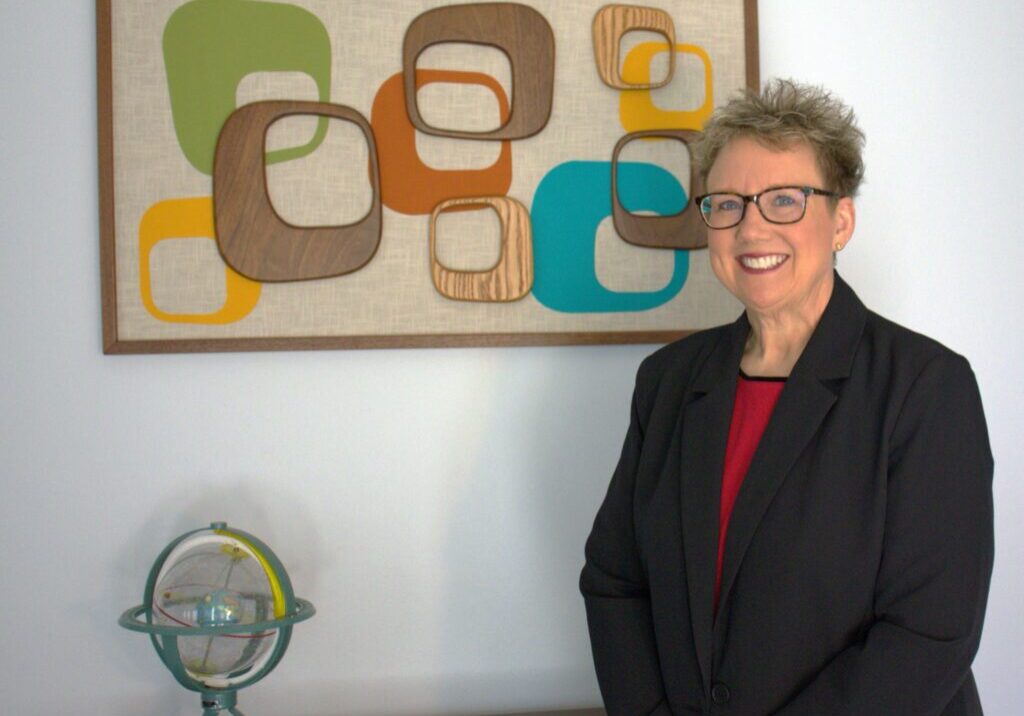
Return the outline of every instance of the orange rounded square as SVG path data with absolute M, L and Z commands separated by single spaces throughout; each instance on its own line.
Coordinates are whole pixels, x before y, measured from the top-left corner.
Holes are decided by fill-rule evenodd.
M 436 169 L 425 164 L 416 150 L 416 129 L 405 112 L 404 80 L 402 72 L 387 79 L 379 89 L 373 103 L 370 122 L 378 142 L 381 173 L 381 194 L 383 203 L 392 210 L 407 214 L 429 214 L 438 203 L 450 198 L 476 195 L 501 196 L 507 193 L 512 181 L 512 156 L 510 140 L 502 141 L 498 158 L 491 166 L 480 169 Z M 416 71 L 416 88 L 436 82 L 475 84 L 489 88 L 498 100 L 500 121 L 504 124 L 509 116 L 508 100 L 501 85 L 493 77 L 481 73 L 425 69 Z

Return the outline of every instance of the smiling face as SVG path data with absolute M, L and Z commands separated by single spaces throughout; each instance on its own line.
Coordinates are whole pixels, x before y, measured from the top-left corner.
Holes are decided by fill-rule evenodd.
M 815 322 L 827 304 L 833 285 L 833 251 L 837 242 L 844 246 L 852 236 L 855 220 L 853 201 L 847 196 L 834 203 L 825 196 L 807 196 L 806 214 L 798 223 L 782 225 L 767 222 L 755 205 L 748 203 L 742 223 L 729 229 L 708 229 L 710 261 L 715 275 L 744 305 L 748 311 L 767 316 L 793 312 Z M 708 175 L 707 191 L 753 195 L 778 186 L 805 186 L 826 189 L 812 149 L 808 144 L 797 144 L 787 149 L 777 149 L 764 146 L 752 138 L 740 137 L 728 143 L 719 153 Z

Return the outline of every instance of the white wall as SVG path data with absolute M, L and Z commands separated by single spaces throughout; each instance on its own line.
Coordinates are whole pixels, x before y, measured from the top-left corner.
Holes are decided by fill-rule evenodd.
M 296 628 L 289 653 L 274 675 L 241 696 L 248 715 L 472 713 L 598 703 L 576 583 L 583 542 L 614 462 L 626 420 L 633 370 L 650 346 L 192 355 L 103 357 L 100 344 L 95 125 L 94 12 L 85 0 L 0 4 L 0 168 L 0 327 L 6 342 L 0 355 L 0 557 L 3 603 L 0 637 L 0 700 L 6 713 L 198 713 L 198 701 L 172 682 L 144 637 L 117 628 L 119 612 L 138 601 L 150 563 L 170 538 L 217 517 L 263 537 L 287 564 L 299 594 L 316 602 L 320 614 Z M 761 1 L 761 73 L 826 83 L 856 108 L 868 136 L 868 182 L 861 197 L 857 238 L 841 256 L 840 269 L 870 306 L 969 355 L 982 386 L 996 459 L 997 558 L 986 627 L 975 669 L 988 715 L 1020 713 L 1024 526 L 1021 369 L 1013 358 L 1024 354 L 1020 269 L 1024 262 L 1020 225 L 1024 51 L 1017 39 L 1024 17 L 1019 3 Z

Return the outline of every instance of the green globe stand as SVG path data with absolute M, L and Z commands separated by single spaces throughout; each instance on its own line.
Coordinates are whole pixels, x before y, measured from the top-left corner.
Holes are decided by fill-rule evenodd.
M 243 716 L 236 707 L 238 690 L 259 681 L 277 665 L 288 647 L 292 625 L 315 615 L 315 607 L 308 601 L 295 597 L 285 568 L 267 546 L 251 535 L 215 522 L 208 528 L 191 531 L 171 542 L 157 558 L 147 580 L 143 604 L 126 610 L 118 622 L 123 628 L 148 634 L 161 660 L 183 687 L 200 693 L 204 716 L 216 716 L 222 713 Z

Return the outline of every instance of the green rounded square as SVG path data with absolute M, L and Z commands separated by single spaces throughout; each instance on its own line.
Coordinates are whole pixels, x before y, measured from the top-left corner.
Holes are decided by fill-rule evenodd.
M 310 75 L 316 83 L 320 101 L 328 101 L 330 93 L 331 49 L 329 36 L 321 20 L 307 10 L 288 4 L 247 0 L 193 0 L 174 11 L 163 30 L 163 53 L 176 135 L 186 158 L 200 172 L 211 176 L 217 139 L 225 121 L 236 108 L 236 90 L 243 77 L 254 72 L 297 71 Z M 327 118 L 322 118 L 313 137 L 306 144 L 267 152 L 267 164 L 306 156 L 321 144 L 327 132 Z

